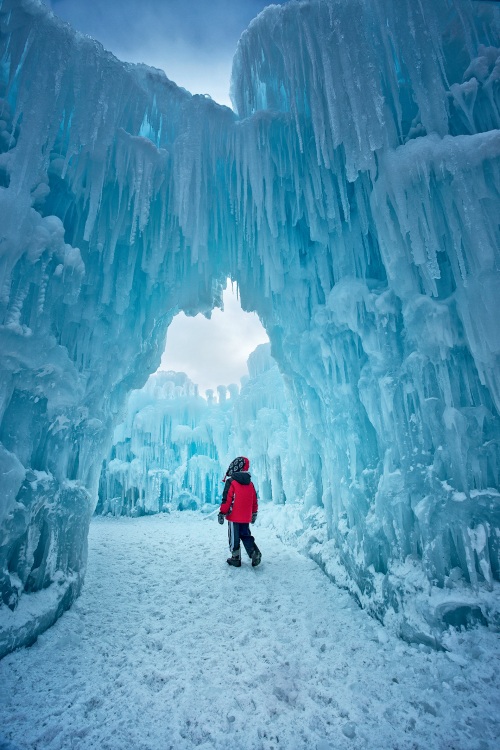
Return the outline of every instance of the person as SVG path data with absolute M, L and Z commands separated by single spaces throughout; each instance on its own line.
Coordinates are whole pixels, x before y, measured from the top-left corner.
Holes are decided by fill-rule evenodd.
M 225 484 L 218 519 L 220 524 L 224 523 L 225 518 L 228 522 L 228 536 L 231 555 L 227 560 L 228 564 L 235 567 L 241 567 L 241 551 L 240 542 L 242 542 L 248 555 L 251 559 L 253 568 L 261 563 L 261 554 L 250 531 L 249 524 L 256 522 L 258 510 L 258 502 L 257 495 L 248 470 L 250 463 L 248 458 L 241 456 L 236 458 L 231 462 L 224 478 Z

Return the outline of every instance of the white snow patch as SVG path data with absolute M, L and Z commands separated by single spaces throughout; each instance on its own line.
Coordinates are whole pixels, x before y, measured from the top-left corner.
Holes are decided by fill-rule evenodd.
M 0 741 L 19 750 L 77 748 L 81 750 L 168 750 L 229 750 L 315 750 L 449 748 L 494 750 L 498 735 L 499 667 L 500 648 L 495 635 L 485 628 L 455 635 L 448 654 L 407 646 L 356 606 L 349 595 L 332 584 L 315 563 L 279 541 L 271 530 L 257 524 L 252 528 L 263 554 L 263 564 L 254 570 L 245 554 L 241 570 L 226 566 L 226 528 L 200 513 L 185 512 L 134 519 L 98 518 L 91 523 L 88 574 L 81 599 L 32 647 L 8 655 L 0 664 Z

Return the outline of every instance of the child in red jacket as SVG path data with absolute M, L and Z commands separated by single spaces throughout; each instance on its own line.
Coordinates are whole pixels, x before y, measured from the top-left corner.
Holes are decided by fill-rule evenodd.
M 258 507 L 257 495 L 249 471 L 249 460 L 245 457 L 238 457 L 231 462 L 225 476 L 225 484 L 218 519 L 220 524 L 224 524 L 224 517 L 228 522 L 228 528 L 229 546 L 232 556 L 226 560 L 228 564 L 235 567 L 241 567 L 241 558 L 240 539 L 252 561 L 253 568 L 261 563 L 261 554 L 249 529 L 249 523 L 254 523 L 257 517 Z

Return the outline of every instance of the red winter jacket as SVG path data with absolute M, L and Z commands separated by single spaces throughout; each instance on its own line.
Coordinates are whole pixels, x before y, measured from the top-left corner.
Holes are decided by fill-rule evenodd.
M 240 523 L 250 523 L 253 513 L 257 513 L 258 509 L 258 504 L 256 492 L 249 473 L 246 471 L 240 471 L 232 474 L 227 480 L 224 488 L 220 510 L 226 517 L 228 521 Z

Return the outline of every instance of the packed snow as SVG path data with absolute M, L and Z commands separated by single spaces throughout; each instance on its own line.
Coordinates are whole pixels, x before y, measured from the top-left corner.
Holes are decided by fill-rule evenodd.
M 73 607 L 30 648 L 13 653 L 0 661 L 0 745 L 3 750 L 191 750 L 280 750 L 494 750 L 499 746 L 500 646 L 495 634 L 483 628 L 453 635 L 445 652 L 405 645 L 359 608 L 347 592 L 335 587 L 313 562 L 279 541 L 269 524 L 278 522 L 279 509 L 269 509 L 252 528 L 264 556 L 260 566 L 253 569 L 245 553 L 241 570 L 227 566 L 227 531 L 212 517 L 186 511 L 135 519 L 95 518 L 90 527 L 89 565 L 83 593 Z

